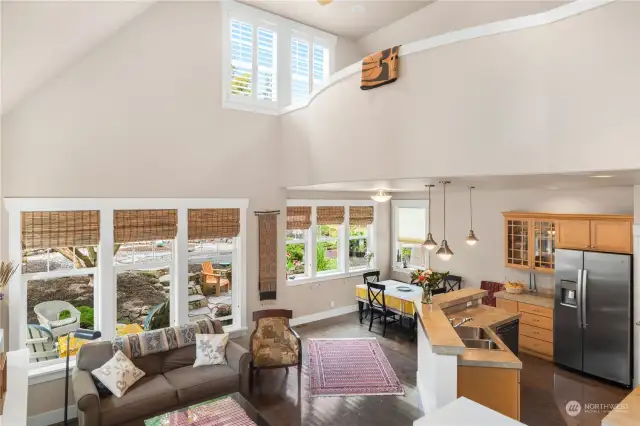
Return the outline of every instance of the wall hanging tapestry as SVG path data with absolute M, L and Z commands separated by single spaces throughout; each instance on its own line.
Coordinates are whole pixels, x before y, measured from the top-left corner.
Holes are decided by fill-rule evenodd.
M 400 46 L 394 46 L 371 55 L 364 58 L 362 64 L 361 84 L 360 88 L 363 90 L 369 90 L 396 81 L 398 76 L 399 60 L 399 50 Z
M 254 213 L 258 216 L 259 226 L 259 294 L 260 300 L 276 300 L 277 278 L 277 215 L 281 212 L 277 211 L 269 211 L 267 212 L 258 212 Z

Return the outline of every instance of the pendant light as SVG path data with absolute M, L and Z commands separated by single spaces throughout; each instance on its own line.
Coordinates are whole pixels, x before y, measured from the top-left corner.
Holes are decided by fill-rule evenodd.
M 436 254 L 440 257 L 441 260 L 445 261 L 449 260 L 454 253 L 452 251 L 449 247 L 446 238 L 446 185 L 452 183 L 449 181 L 440 181 L 443 185 L 443 210 L 444 214 L 443 219 L 443 235 L 444 239 L 442 241 L 441 245 Z
M 475 245 L 479 241 L 475 234 L 473 230 L 472 209 L 472 198 L 471 191 L 472 193 L 472 189 L 476 188 L 474 186 L 469 186 L 469 193 L 470 215 L 470 230 L 468 235 L 466 238 L 466 243 L 471 246 Z
M 392 197 L 391 195 L 387 194 L 384 190 L 380 189 L 379 189 L 375 195 L 371 196 L 371 199 L 375 201 L 380 203 L 389 201 Z
M 425 269 L 425 273 L 430 274 L 434 273 L 430 266 L 431 252 L 428 252 L 428 266 L 426 270 Z
M 430 194 L 431 188 L 435 186 L 430 184 L 429 185 L 425 185 L 428 189 L 428 226 L 429 232 L 426 239 L 423 244 L 426 249 L 430 251 L 438 246 L 437 242 L 434 240 L 431 231 L 431 216 L 430 212 L 431 208 L 431 198 Z

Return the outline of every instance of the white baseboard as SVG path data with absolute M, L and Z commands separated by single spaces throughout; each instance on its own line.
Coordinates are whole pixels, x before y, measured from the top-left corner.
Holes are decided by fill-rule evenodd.
M 354 312 L 358 311 L 358 304 L 333 309 L 313 314 L 298 317 L 294 318 L 290 321 L 290 326 L 295 326 L 308 323 L 330 318 Z
M 59 409 L 55 410 L 33 416 L 28 417 L 27 426 L 48 426 L 54 424 L 59 423 L 64 421 L 64 408 Z M 69 419 L 73 419 L 77 417 L 77 409 L 76 405 L 72 405 L 74 406 L 69 406 L 68 417 Z

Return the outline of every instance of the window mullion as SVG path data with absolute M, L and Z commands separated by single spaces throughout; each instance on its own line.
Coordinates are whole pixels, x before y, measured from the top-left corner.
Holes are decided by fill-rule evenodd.
M 188 229 L 188 209 L 182 206 L 178 211 L 177 231 L 173 246 L 171 274 L 170 287 L 170 298 L 172 307 L 170 311 L 172 326 L 185 324 L 189 321 L 188 314 Z M 186 283 L 187 285 L 180 285 L 180 283 Z
M 252 29 L 252 69 L 251 88 L 251 99 L 257 102 L 258 76 L 258 21 L 251 21 Z
M 280 25 L 277 40 L 278 49 L 277 66 L 279 71 L 277 75 L 278 85 L 278 101 L 279 107 L 283 107 L 291 105 L 292 101 L 292 86 L 291 53 L 291 29 Z
M 339 251 L 340 259 L 339 272 L 347 272 L 349 269 L 349 236 L 350 232 L 349 225 L 350 210 L 349 206 L 345 206 L 345 212 L 344 221 L 341 227 L 341 231 L 343 231 L 339 233 L 339 244 L 340 249 Z
M 310 241 L 309 248 L 311 252 L 309 257 L 311 261 L 310 268 L 310 272 L 309 277 L 312 278 L 316 277 L 317 273 L 316 269 L 317 267 L 317 207 L 312 205 L 311 218 L 311 223 L 309 235 Z
M 108 340 L 114 337 L 117 320 L 117 306 L 116 275 L 114 272 L 114 213 L 113 209 L 100 209 L 100 239 L 98 249 L 98 276 L 95 284 L 94 293 L 94 309 L 98 311 L 95 316 L 97 319 L 97 329 L 101 331 L 104 340 Z

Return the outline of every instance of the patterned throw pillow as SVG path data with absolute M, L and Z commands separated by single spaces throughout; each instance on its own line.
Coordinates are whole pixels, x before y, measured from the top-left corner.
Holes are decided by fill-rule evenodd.
M 106 363 L 101 367 L 92 371 L 92 374 L 101 382 L 117 397 L 122 397 L 127 390 L 131 386 L 145 375 L 143 371 L 137 368 L 121 351 L 117 351 L 115 355 Z
M 193 366 L 195 367 L 211 365 L 226 365 L 227 363 L 225 356 L 226 347 L 229 337 L 229 333 L 223 334 L 196 334 L 196 359 Z

